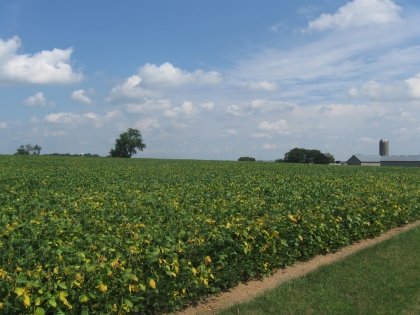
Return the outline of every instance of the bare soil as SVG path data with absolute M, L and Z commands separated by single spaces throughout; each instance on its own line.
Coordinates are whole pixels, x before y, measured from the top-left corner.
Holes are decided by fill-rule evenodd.
M 226 292 L 216 295 L 210 295 L 204 300 L 198 302 L 184 310 L 174 314 L 177 315 L 202 315 L 214 314 L 219 310 L 227 308 L 235 304 L 249 301 L 261 294 L 266 290 L 273 289 L 279 285 L 289 280 L 300 277 L 314 270 L 323 265 L 329 264 L 343 259 L 348 256 L 364 248 L 366 248 L 388 239 L 398 234 L 418 226 L 420 226 L 420 221 L 419 221 L 396 228 L 384 233 L 377 238 L 364 240 L 344 248 L 335 253 L 331 253 L 324 255 L 319 255 L 307 262 L 299 262 L 284 269 L 278 269 L 272 276 L 264 278 L 260 280 L 252 280 L 246 283 L 242 283 Z

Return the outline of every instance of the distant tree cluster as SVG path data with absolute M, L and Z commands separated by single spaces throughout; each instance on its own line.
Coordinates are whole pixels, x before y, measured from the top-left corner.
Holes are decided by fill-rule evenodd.
M 295 163 L 325 164 L 334 163 L 335 159 L 333 155 L 329 153 L 323 153 L 318 150 L 310 150 L 302 148 L 295 148 L 284 154 L 284 159 L 277 159 L 276 162 Z
M 39 155 L 42 148 L 40 146 L 36 145 L 33 147 L 29 144 L 25 145 L 22 145 L 18 148 L 16 153 L 14 154 L 17 155 Z
M 255 158 L 251 157 L 241 157 L 237 160 L 240 161 L 248 161 L 255 162 L 256 160 Z

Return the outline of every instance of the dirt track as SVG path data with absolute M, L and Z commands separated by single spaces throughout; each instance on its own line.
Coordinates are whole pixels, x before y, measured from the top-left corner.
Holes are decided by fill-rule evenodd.
M 389 231 L 374 239 L 367 239 L 346 247 L 335 253 L 331 253 L 326 255 L 319 255 L 307 262 L 299 262 L 285 269 L 280 269 L 273 275 L 264 279 L 251 281 L 245 284 L 241 284 L 222 294 L 209 296 L 206 300 L 197 303 L 197 305 L 190 307 L 183 311 L 175 313 L 177 315 L 190 315 L 213 314 L 218 310 L 226 308 L 238 303 L 248 301 L 259 295 L 265 291 L 274 288 L 280 284 L 291 279 L 299 277 L 318 268 L 320 266 L 328 264 L 342 259 L 362 249 L 373 245 L 388 239 L 404 231 L 420 226 L 420 221 L 418 221 Z

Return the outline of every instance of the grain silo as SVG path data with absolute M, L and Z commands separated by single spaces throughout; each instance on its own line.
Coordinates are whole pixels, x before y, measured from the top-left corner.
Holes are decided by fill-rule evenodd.
M 390 155 L 389 154 L 389 141 L 386 139 L 381 139 L 379 143 L 379 155 L 384 156 Z

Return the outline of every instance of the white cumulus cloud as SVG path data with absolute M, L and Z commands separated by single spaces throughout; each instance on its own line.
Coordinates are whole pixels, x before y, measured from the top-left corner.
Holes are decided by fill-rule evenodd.
M 270 123 L 266 121 L 261 122 L 259 125 L 258 129 L 262 131 L 270 132 L 274 132 L 279 134 L 283 134 L 285 135 L 290 134 L 289 127 L 286 121 L 282 119 L 278 121 L 273 123 Z
M 401 7 L 400 7 L 390 0 L 354 0 L 353 2 L 349 2 L 340 8 L 338 10 L 335 14 L 323 14 L 313 21 L 309 22 L 309 27 L 304 31 L 323 31 L 329 29 L 345 29 L 353 27 L 360 27 L 370 25 L 380 25 L 400 20 L 399 12 L 401 11 Z
M 134 75 L 126 79 L 123 83 L 118 85 L 111 90 L 109 98 L 105 100 L 110 102 L 119 101 L 136 101 L 141 100 L 147 98 L 152 98 L 160 94 L 140 86 L 142 79 L 139 75 Z
M 352 87 L 349 91 L 349 95 L 353 97 L 358 97 L 362 96 L 374 100 L 397 100 L 416 99 L 420 98 L 420 74 L 418 74 L 411 78 L 405 80 L 392 83 L 382 83 L 372 80 L 364 84 L 358 89 Z
M 277 146 L 273 144 L 271 144 L 267 142 L 268 143 L 265 143 L 262 147 L 262 149 L 268 150 L 272 150 L 277 148 Z
M 288 103 L 280 101 L 273 101 L 262 99 L 252 100 L 251 102 L 246 108 L 247 112 L 251 113 L 257 111 L 261 112 L 262 113 L 266 113 L 272 111 L 282 112 L 287 111 L 292 111 L 294 108 L 294 106 Z
M 123 82 L 112 89 L 109 96 L 106 100 L 110 102 L 138 101 L 149 98 L 160 97 L 167 88 L 184 85 L 214 85 L 220 83 L 223 79 L 221 73 L 214 71 L 206 72 L 200 69 L 190 72 L 182 70 L 167 62 L 159 66 L 148 63 L 138 69 L 138 73 L 130 77 Z
M 164 87 L 169 86 L 179 86 L 187 83 L 200 84 L 217 84 L 222 81 L 222 77 L 220 73 L 215 71 L 206 72 L 200 69 L 196 70 L 193 72 L 184 71 L 179 68 L 174 67 L 171 63 L 167 62 L 159 66 L 147 63 L 139 69 L 139 76 L 144 80 L 144 84 L 152 86 Z
M 148 131 L 150 130 L 159 128 L 160 126 L 157 119 L 146 118 L 137 122 L 134 126 L 142 132 L 143 131 Z
M 171 108 L 171 101 L 166 99 L 161 99 L 163 100 L 146 100 L 146 102 L 142 104 L 127 104 L 127 112 L 132 113 L 143 113 L 153 111 L 162 110 L 166 110 Z
M 5 122 L 0 122 L 0 129 L 5 129 L 7 127 L 7 123 Z
M 240 110 L 240 108 L 236 105 L 230 105 L 229 107 L 228 105 L 226 112 L 231 115 L 234 116 L 238 117 L 243 116 L 243 115 Z
M 71 99 L 81 103 L 90 104 L 94 103 L 93 102 L 86 94 L 85 96 L 85 91 L 82 89 L 74 91 L 73 91 L 70 97 L 71 97 Z
M 199 113 L 201 111 L 195 107 L 194 106 L 192 102 L 184 101 L 181 107 L 175 107 L 171 109 L 165 110 L 164 114 L 162 115 L 169 117 L 173 117 L 184 116 L 191 117 Z
M 44 122 L 63 125 L 69 125 L 74 126 L 88 124 L 92 124 L 96 127 L 100 127 L 114 119 L 121 116 L 121 112 L 118 110 L 109 112 L 105 115 L 101 115 L 91 112 L 83 114 L 76 114 L 64 112 L 47 114 L 44 119 Z
M 44 50 L 33 55 L 27 54 L 19 54 L 18 50 L 22 45 L 20 38 L 16 36 L 6 41 L 0 40 L 0 84 L 24 83 L 39 84 L 67 84 L 81 81 L 84 77 L 81 72 L 74 72 L 71 66 L 70 59 L 73 49 L 69 48 L 65 50 L 55 48 L 51 51 Z
M 30 96 L 26 99 L 22 101 L 23 103 L 24 104 L 28 106 L 47 106 L 51 107 L 55 106 L 55 103 L 54 102 L 50 102 L 46 100 L 42 92 L 39 92 L 32 96 Z
M 278 89 L 277 83 L 264 80 L 265 81 L 255 82 L 250 82 L 246 83 L 245 87 L 250 90 L 253 91 L 266 91 L 270 92 L 275 91 Z
M 272 138 L 272 136 L 268 133 L 256 133 L 249 135 L 253 138 Z
M 404 81 L 408 86 L 408 90 L 411 96 L 415 98 L 420 98 L 420 73 L 415 76 L 415 77 L 408 79 Z
M 200 105 L 200 108 L 204 110 L 211 111 L 213 110 L 215 106 L 213 102 L 208 102 L 210 103 L 204 103 Z

